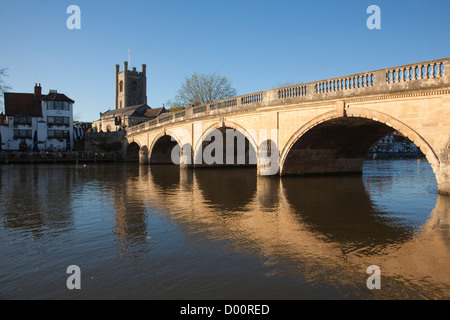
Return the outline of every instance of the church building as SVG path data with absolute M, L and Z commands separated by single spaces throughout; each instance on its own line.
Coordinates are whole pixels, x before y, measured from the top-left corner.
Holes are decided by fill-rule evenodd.
M 134 66 L 131 71 L 128 68 L 128 62 L 123 62 L 123 71 L 120 71 L 120 65 L 115 65 L 115 109 L 100 113 L 100 119 L 93 122 L 92 127 L 95 132 L 109 132 L 121 130 L 155 118 L 166 112 L 165 107 L 153 109 L 147 105 L 147 92 L 146 69 L 146 65 L 142 63 L 141 71 L 137 71 Z

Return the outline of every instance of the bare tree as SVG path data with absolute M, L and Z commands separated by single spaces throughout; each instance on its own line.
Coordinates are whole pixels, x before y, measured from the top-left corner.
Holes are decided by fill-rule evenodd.
M 6 68 L 0 68 L 0 112 L 4 112 L 4 99 L 3 101 L 4 96 L 4 92 L 6 92 L 12 88 L 4 81 L 4 77 L 7 77 Z
M 217 73 L 201 74 L 196 73 L 190 77 L 186 77 L 186 80 L 178 91 L 174 101 L 169 100 L 165 104 L 170 108 L 177 110 L 189 107 L 193 105 L 200 105 L 236 96 L 238 92 L 231 85 L 230 81 L 227 77 L 222 76 Z
M 277 89 L 279 88 L 292 86 L 297 85 L 303 84 L 303 82 L 298 82 L 291 80 L 287 81 L 283 81 L 279 82 L 274 85 L 273 85 L 272 89 Z

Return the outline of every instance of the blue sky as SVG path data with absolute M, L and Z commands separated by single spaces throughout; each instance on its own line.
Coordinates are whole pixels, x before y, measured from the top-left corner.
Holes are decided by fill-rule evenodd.
M 196 72 L 201 73 L 217 72 L 228 77 L 240 95 L 274 88 L 286 82 L 307 82 L 422 61 L 450 57 L 450 1 L 446 0 L 340 0 L 282 0 L 272 1 L 234 0 L 146 1 L 22 0 L 0 0 L 0 68 L 8 68 L 7 81 L 15 92 L 32 92 L 35 81 L 42 84 L 44 94 L 53 88 L 75 100 L 75 114 L 79 121 L 92 121 L 99 118 L 99 113 L 114 108 L 114 82 L 115 64 L 122 66 L 131 49 L 131 65 L 140 70 L 142 63 L 147 64 L 147 93 L 149 106 L 155 109 L 174 97 L 184 79 Z M 81 9 L 81 30 L 71 30 L 66 27 L 67 7 L 74 4 Z M 366 12 L 369 5 L 378 5 L 381 10 L 381 30 L 370 30 L 365 26 L 369 16 Z

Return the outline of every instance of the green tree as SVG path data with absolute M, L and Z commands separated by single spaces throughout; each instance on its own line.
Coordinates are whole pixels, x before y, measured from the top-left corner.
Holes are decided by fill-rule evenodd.
M 4 112 L 4 92 L 6 92 L 12 88 L 5 82 L 4 78 L 8 76 L 6 72 L 7 69 L 5 68 L 0 68 L 0 112 Z
M 196 73 L 189 77 L 186 77 L 185 81 L 177 92 L 174 101 L 170 100 L 166 102 L 169 111 L 173 109 L 178 111 L 193 105 L 201 105 L 228 98 L 233 97 L 237 95 L 237 90 L 231 86 L 230 80 L 226 77 L 220 75 L 217 73 L 201 74 Z

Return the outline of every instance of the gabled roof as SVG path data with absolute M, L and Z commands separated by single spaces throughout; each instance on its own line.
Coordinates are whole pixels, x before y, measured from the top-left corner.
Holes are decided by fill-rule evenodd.
M 9 93 L 4 93 L 5 109 L 5 115 L 8 116 L 21 115 L 25 115 L 35 117 L 42 117 L 42 113 L 41 102 L 39 99 L 36 99 L 34 94 L 22 93 L 11 93 L 7 92 Z
M 142 117 L 146 110 L 151 108 L 146 104 L 141 104 L 139 105 L 129 106 L 129 107 L 118 109 L 110 110 L 102 114 L 101 117 L 116 116 L 135 116 Z
M 54 92 L 50 92 L 48 95 L 44 95 L 42 98 L 42 100 L 53 101 L 65 101 L 69 102 L 74 103 L 74 101 L 63 94 Z
M 146 111 L 144 115 L 147 117 L 155 118 L 162 114 L 166 112 L 166 109 L 164 107 L 160 107 L 162 108 L 149 109 Z

